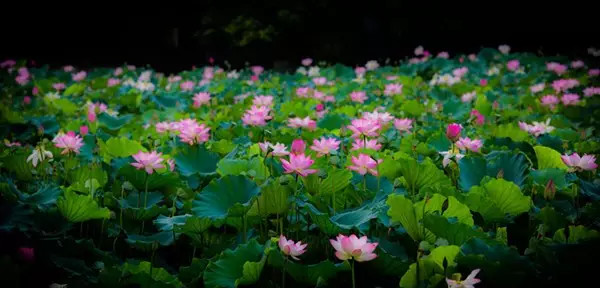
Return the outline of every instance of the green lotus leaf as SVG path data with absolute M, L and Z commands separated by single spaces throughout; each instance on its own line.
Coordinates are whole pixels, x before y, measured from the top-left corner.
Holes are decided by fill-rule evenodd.
M 57 200 L 57 207 L 61 214 L 70 222 L 82 222 L 93 219 L 110 219 L 110 210 L 105 207 L 101 208 L 95 200 L 89 195 L 80 195 L 69 190 L 65 190 L 64 195 Z
M 187 176 L 195 174 L 206 175 L 210 175 L 215 173 L 217 168 L 217 163 L 219 162 L 219 158 L 218 154 L 206 150 L 203 146 L 197 145 L 191 145 L 193 146 L 186 145 L 181 151 L 174 156 L 175 161 L 178 169 L 182 175 Z
M 229 175 L 213 181 L 198 194 L 192 205 L 192 210 L 195 215 L 201 217 L 207 217 L 213 219 L 223 219 L 228 216 L 238 217 L 244 215 L 250 207 L 252 201 L 259 191 L 258 187 L 254 182 L 243 176 L 237 176 Z
M 506 215 L 511 216 L 516 216 L 522 213 L 529 211 L 532 205 L 530 196 L 524 196 L 518 186 L 511 182 L 501 179 L 493 179 L 481 186 L 473 186 L 465 198 L 465 202 L 471 210 L 475 211 L 481 214 L 486 222 L 500 222 L 504 219 Z
M 257 281 L 263 268 L 267 258 L 265 251 L 265 247 L 253 239 L 246 244 L 239 245 L 235 250 L 227 249 L 216 259 L 209 263 L 204 273 L 204 285 L 207 287 L 237 287 L 240 285 L 245 285 L 252 284 Z

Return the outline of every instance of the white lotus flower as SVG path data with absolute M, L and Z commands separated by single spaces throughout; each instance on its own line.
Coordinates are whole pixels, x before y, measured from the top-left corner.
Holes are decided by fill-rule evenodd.
M 31 155 L 29 156 L 28 157 L 26 161 L 28 162 L 32 162 L 33 167 L 37 167 L 38 163 L 42 163 L 45 159 L 49 158 L 53 158 L 53 154 L 49 151 L 45 150 L 44 146 L 38 146 L 33 150 Z

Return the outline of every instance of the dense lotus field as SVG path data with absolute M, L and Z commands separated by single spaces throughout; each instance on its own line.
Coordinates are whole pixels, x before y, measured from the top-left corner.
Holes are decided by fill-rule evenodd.
M 510 52 L 507 45 L 470 55 L 431 54 L 418 47 L 415 58 L 393 65 L 370 61 L 362 68 L 303 61 L 295 73 L 280 73 L 253 66 L 238 71 L 211 65 L 167 76 L 147 68 L 128 66 L 82 70 L 69 66 L 53 69 L 24 61 L 1 62 L 0 235 L 2 241 L 0 267 L 4 287 L 325 287 L 544 287 L 591 278 L 600 256 L 600 186 L 595 155 L 600 152 L 600 72 L 590 59 L 571 59 Z

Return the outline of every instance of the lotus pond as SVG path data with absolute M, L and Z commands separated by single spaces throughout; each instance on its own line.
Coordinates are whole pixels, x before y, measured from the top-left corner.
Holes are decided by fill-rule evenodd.
M 469 55 L 432 54 L 417 47 L 414 58 L 394 64 L 370 61 L 361 68 L 304 60 L 295 72 L 275 72 L 256 65 L 237 70 L 211 65 L 171 75 L 131 65 L 83 70 L 70 66 L 52 68 L 10 59 L 1 63 L 0 221 L 2 286 L 13 287 L 546 287 L 590 277 L 599 256 L 600 183 L 595 156 L 600 153 L 600 74 L 592 59 L 572 59 L 511 52 L 507 45 Z

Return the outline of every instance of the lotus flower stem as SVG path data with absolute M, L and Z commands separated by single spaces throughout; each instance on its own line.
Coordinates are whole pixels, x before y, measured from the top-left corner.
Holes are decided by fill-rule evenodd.
M 122 229 L 123 225 L 123 209 L 124 208 L 120 207 L 120 220 L 119 225 L 120 223 L 120 229 Z M 121 187 L 121 201 L 124 201 L 124 189 L 125 188 Z
M 283 263 L 282 268 L 282 287 L 285 288 L 286 269 L 286 265 L 288 260 L 288 257 L 286 256 Z
M 352 287 L 354 288 L 356 287 L 355 282 L 355 272 L 354 265 L 355 267 L 355 262 L 353 259 L 351 262 L 352 279 Z
M 299 183 L 298 180 L 298 175 L 297 173 L 295 177 L 296 183 L 296 187 L 294 193 L 294 208 L 295 212 L 296 222 L 295 224 L 297 225 L 299 221 L 299 213 L 297 203 L 296 204 Z M 296 239 L 300 238 L 299 237 L 299 232 L 297 228 L 296 230 Z
M 334 181 L 333 177 L 331 177 L 332 191 L 332 201 L 333 215 L 336 215 L 336 210 L 335 205 L 336 201 L 334 185 Z M 329 164 L 330 160 L 330 154 L 327 154 L 327 161 Z M 335 165 L 332 165 L 332 172 L 334 167 L 335 169 Z
M 143 209 L 146 209 L 148 196 L 148 174 L 146 174 L 145 181 L 145 192 L 144 201 L 144 205 Z
M 256 200 L 257 207 L 259 218 L 260 219 L 259 222 L 260 237 L 261 241 L 264 239 L 263 227 L 262 220 L 263 220 L 261 215 L 262 215 L 260 211 L 260 202 L 258 198 Z
M 276 227 L 275 231 L 277 231 L 281 225 L 280 226 L 279 220 L 280 222 L 279 216 L 279 212 L 277 212 L 276 215 Z M 278 232 L 279 235 L 282 235 L 282 231 L 281 228 Z
M 247 218 L 244 216 L 242 216 L 243 228 L 243 237 L 244 243 L 247 243 Z
M 363 190 L 366 195 L 366 175 L 367 174 L 363 175 Z
M 153 245 L 151 257 L 150 266 L 150 276 L 152 279 L 152 273 L 154 260 L 156 248 L 155 250 L 154 246 L 154 245 Z

